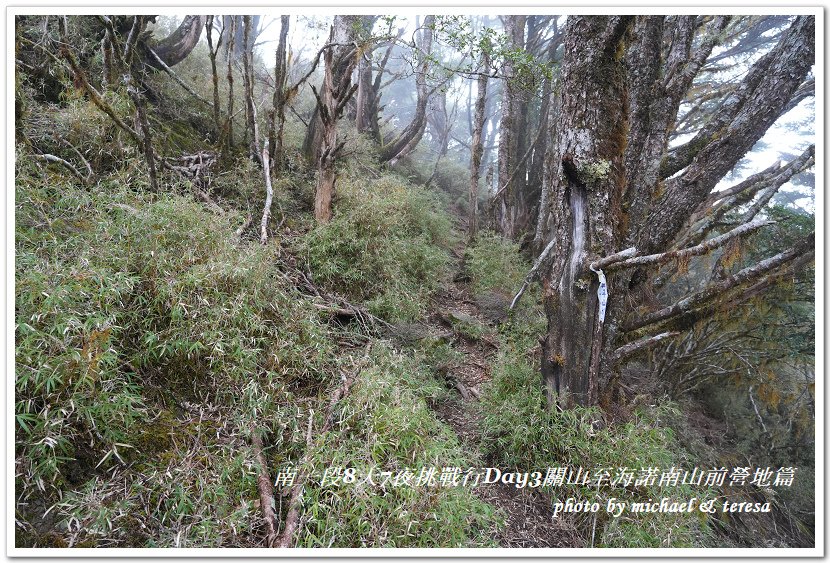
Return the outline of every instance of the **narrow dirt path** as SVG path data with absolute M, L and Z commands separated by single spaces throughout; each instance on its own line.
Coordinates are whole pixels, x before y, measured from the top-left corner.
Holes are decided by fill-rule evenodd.
M 455 388 L 457 392 L 450 399 L 435 406 L 435 413 L 455 431 L 464 447 L 474 458 L 482 460 L 485 465 L 489 464 L 482 450 L 480 425 L 482 409 L 479 399 L 483 385 L 491 379 L 490 367 L 498 351 L 498 340 L 495 336 L 495 328 L 482 313 L 464 278 L 463 246 L 453 252 L 458 259 L 452 283 L 436 295 L 430 314 L 425 321 L 428 327 L 437 334 L 453 331 L 452 346 L 459 355 L 447 368 L 445 375 L 448 385 Z M 533 489 L 518 489 L 511 485 L 491 484 L 477 487 L 473 490 L 478 497 L 501 510 L 505 518 L 505 526 L 498 533 L 496 539 L 501 547 L 580 547 L 578 533 L 565 522 L 552 516 L 550 497 Z M 459 328 L 458 321 L 473 321 L 488 330 L 479 338 L 472 338 Z

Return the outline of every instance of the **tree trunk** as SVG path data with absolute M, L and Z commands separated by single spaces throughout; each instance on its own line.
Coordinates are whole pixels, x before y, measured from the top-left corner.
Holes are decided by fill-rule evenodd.
M 543 346 L 543 382 L 549 404 L 593 404 L 597 398 L 597 362 L 603 353 L 603 323 L 598 319 L 597 277 L 584 266 L 587 254 L 609 254 L 616 249 L 614 223 L 621 220 L 620 197 L 624 180 L 623 161 L 626 134 L 627 96 L 624 63 L 617 53 L 632 17 L 569 17 L 566 29 L 560 116 L 553 152 L 557 170 L 551 186 L 553 209 L 552 230 L 547 237 L 556 239 L 552 254 L 552 268 L 544 282 L 544 300 L 548 323 L 548 331 Z
M 358 87 L 351 84 L 351 76 L 358 48 L 353 48 L 347 53 L 340 52 L 341 56 L 340 63 L 345 63 L 338 70 L 335 66 L 335 53 L 338 47 L 330 47 L 325 50 L 324 58 L 325 70 L 322 92 L 318 94 L 317 90 L 311 86 L 317 102 L 317 111 L 320 121 L 321 144 L 318 162 L 318 178 L 315 196 L 315 219 L 322 224 L 331 220 L 336 177 L 335 162 L 337 156 L 344 144 L 337 142 L 337 122 L 345 106 Z M 329 43 L 337 43 L 336 38 L 338 33 L 333 25 L 330 35 Z M 335 24 L 347 25 L 348 20 L 335 17 Z
M 368 133 L 373 131 L 373 120 L 376 124 L 378 118 L 377 99 L 377 93 L 373 87 L 373 66 L 372 49 L 361 55 L 358 65 L 357 78 L 358 86 L 355 106 L 355 123 L 359 133 Z M 364 16 L 361 25 L 364 31 L 371 32 L 379 16 Z M 382 67 L 378 72 L 382 75 Z
M 336 45 L 327 50 L 327 53 L 333 49 L 331 66 L 333 75 L 331 87 L 335 90 L 339 90 L 342 84 L 348 83 L 347 88 L 351 86 L 351 74 L 355 64 L 356 46 L 361 43 L 360 34 L 364 21 L 365 16 L 355 15 L 336 15 L 332 26 L 333 34 L 328 42 Z M 319 111 L 319 103 L 309 123 L 303 145 L 303 152 L 308 162 L 313 163 L 319 162 L 323 141 L 323 125 Z M 324 84 L 323 91 L 327 90 Z
M 286 88 L 288 76 L 287 62 L 287 38 L 290 21 L 290 16 L 282 14 L 280 36 L 276 54 L 275 71 L 275 88 L 272 102 L 273 106 L 269 114 L 269 150 L 271 163 L 275 170 L 281 169 L 283 162 L 283 135 L 285 120 Z
M 230 16 L 226 15 L 223 19 L 224 28 L 230 30 L 232 27 L 233 31 L 226 44 L 225 57 L 227 59 L 238 60 L 245 51 L 243 44 L 243 32 L 244 34 L 243 19 L 246 16 L 234 15 Z M 254 44 L 259 34 L 258 26 L 261 16 L 253 14 L 251 26 L 251 45 Z
M 165 64 L 172 67 L 185 59 L 197 45 L 206 21 L 206 16 L 186 15 L 179 26 L 172 34 L 158 42 L 150 45 L 153 50 Z M 155 68 L 162 68 L 149 56 L 145 62 Z
M 213 109 L 214 125 L 217 138 L 219 138 L 221 134 L 220 109 L 220 101 L 218 79 L 218 74 L 216 61 L 219 49 L 221 48 L 224 32 L 224 27 L 218 38 L 216 46 L 214 50 L 212 38 L 214 16 L 207 17 L 206 30 L 207 39 L 209 50 L 209 57 L 211 62 L 211 66 L 213 91 Z
M 512 175 L 519 156 L 520 121 L 522 116 L 522 102 L 520 98 L 520 86 L 516 83 L 514 66 L 508 57 L 502 69 L 505 77 L 501 105 L 501 123 L 499 129 L 498 170 L 498 186 L 506 190 L 505 195 L 496 205 L 495 213 L 498 227 L 504 236 L 512 239 L 517 236 L 516 223 L 520 195 L 514 187 L 520 183 L 516 175 Z M 521 15 L 507 15 L 502 18 L 511 49 L 522 49 L 524 45 L 524 32 L 527 16 Z
M 430 94 L 426 80 L 429 67 L 433 41 L 435 15 L 427 15 L 422 28 L 418 45 L 418 59 L 419 63 L 415 73 L 417 98 L 414 116 L 410 122 L 402 131 L 398 137 L 385 145 L 381 151 L 380 162 L 389 162 L 393 164 L 413 150 L 422 137 L 426 128 L 426 109 Z
M 249 147 L 249 155 L 254 160 L 260 161 L 261 159 L 256 108 L 253 91 L 253 71 L 252 48 L 250 44 L 251 28 L 252 25 L 251 16 L 243 16 L 243 82 L 245 91 L 246 111 L 246 135 L 250 134 Z
M 445 91 L 439 91 L 432 95 L 428 103 L 427 122 L 429 128 L 432 151 L 440 157 L 447 153 L 449 142 L 449 134 L 451 129 L 450 118 L 447 109 L 447 97 Z
M 234 84 L 233 71 L 233 59 L 229 56 L 227 60 L 228 103 L 228 107 L 225 125 L 225 132 L 228 150 L 232 150 L 234 145 L 233 134 L 233 109 L 234 103 L 233 88 Z M 229 27 L 225 28 L 228 30 L 228 52 L 232 54 L 235 42 L 236 22 L 235 17 L 228 20 Z
M 325 54 L 325 75 L 322 90 L 322 99 L 318 102 L 322 125 L 322 143 L 318 166 L 318 181 L 315 196 L 315 205 L 314 210 L 316 222 L 325 223 L 330 222 L 332 215 L 332 203 L 336 179 L 335 162 L 335 153 L 337 145 L 336 114 L 337 110 L 333 82 L 332 48 Z
M 490 59 L 489 52 L 485 49 L 482 55 L 482 63 L 479 71 L 477 96 L 475 106 L 475 117 L 473 123 L 473 130 L 471 146 L 471 161 L 470 170 L 471 174 L 469 200 L 468 235 L 470 242 L 475 238 L 477 230 L 478 187 L 481 161 L 483 151 L 482 134 L 485 118 L 485 108 L 488 80 L 488 74 L 490 70 Z
M 689 248 L 681 246 L 688 237 L 683 228 L 693 216 L 706 217 L 718 208 L 712 190 L 787 108 L 814 62 L 814 17 L 798 16 L 776 46 L 749 69 L 740 85 L 722 104 L 720 133 L 704 139 L 674 177 L 664 182 L 660 168 L 667 154 L 687 154 L 667 147 L 681 104 L 730 18 L 716 16 L 703 24 L 694 15 L 668 19 L 662 16 L 571 16 L 566 23 L 560 90 L 556 103 L 558 113 L 539 219 L 539 237 L 551 254 L 542 274 L 543 294 L 548 326 L 543 344 L 542 381 L 549 404 L 603 404 L 615 400 L 619 372 L 614 363 L 629 354 L 689 328 L 730 296 L 811 258 L 810 236 L 782 253 L 715 281 L 672 304 L 651 309 L 641 289 L 652 277 L 647 268 L 711 250 L 729 238 L 735 238 L 761 225 L 749 224 Z M 804 153 L 790 169 L 809 167 L 809 153 Z M 607 302 L 597 293 L 602 281 Z
M 136 108 L 137 119 L 142 135 L 142 144 L 146 162 L 148 167 L 148 173 L 151 191 L 155 193 L 159 191 L 155 164 L 155 160 L 149 125 L 146 116 L 141 95 L 132 85 L 128 85 L 127 90 Z

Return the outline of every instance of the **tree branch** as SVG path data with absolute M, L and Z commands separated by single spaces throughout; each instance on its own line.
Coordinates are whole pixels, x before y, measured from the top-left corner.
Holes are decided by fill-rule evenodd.
M 719 297 L 726 292 L 743 284 L 757 280 L 765 274 L 772 272 L 807 254 L 813 254 L 815 242 L 814 233 L 810 234 L 793 247 L 770 258 L 763 260 L 757 264 L 743 269 L 737 273 L 717 282 L 702 290 L 686 297 L 674 304 L 652 312 L 625 324 L 622 329 L 626 333 L 677 317 L 713 300 Z
M 37 154 L 33 155 L 36 159 L 39 159 L 60 164 L 69 170 L 74 175 L 79 179 L 85 184 L 88 184 L 87 180 L 84 176 L 80 174 L 76 167 L 67 161 L 61 158 L 51 154 Z
M 196 99 L 206 105 L 212 106 L 211 102 L 203 98 L 185 83 L 155 52 L 152 48 L 147 47 L 148 51 L 164 71 L 178 84 Z
M 542 267 L 546 262 L 558 239 L 554 238 L 548 244 L 539 256 L 531 269 L 528 273 L 522 286 L 512 300 L 509 310 L 514 310 L 526 289 L 532 282 L 536 280 Z
M 268 147 L 263 146 L 261 153 L 262 165 L 266 188 L 266 197 L 261 222 L 261 231 L 260 240 L 261 244 L 266 244 L 268 239 L 267 230 L 267 226 L 271 211 L 273 192 L 270 174 L 270 161 Z
M 612 354 L 610 358 L 610 364 L 613 365 L 628 356 L 647 348 L 654 346 L 663 340 L 680 334 L 680 332 L 674 331 L 660 333 L 653 336 L 646 336 L 635 341 L 622 346 L 616 349 Z
M 693 256 L 705 254 L 725 244 L 730 240 L 748 233 L 767 225 L 774 224 L 774 221 L 766 220 L 762 220 L 743 224 L 722 235 L 715 237 L 697 245 L 680 250 L 641 256 L 627 257 L 621 260 L 610 262 L 609 259 L 629 253 L 633 250 L 636 254 L 636 249 L 630 248 L 591 264 L 592 269 L 614 270 L 618 269 L 665 263 L 674 260 L 681 260 Z
M 278 523 L 274 508 L 274 499 L 273 486 L 269 473 L 266 459 L 263 453 L 263 446 L 261 438 L 255 430 L 251 436 L 251 443 L 255 459 L 259 466 L 259 470 L 257 474 L 257 484 L 260 497 L 260 507 L 262 511 L 266 526 L 267 533 L 266 544 L 269 547 L 274 547 L 277 541 L 278 535 Z
M 125 123 L 115 112 L 112 107 L 108 104 L 88 81 L 86 75 L 67 46 L 61 47 L 61 54 L 68 62 L 75 76 L 89 95 L 94 104 L 105 113 L 122 129 L 130 135 L 137 144 L 142 144 L 142 139 L 136 131 Z

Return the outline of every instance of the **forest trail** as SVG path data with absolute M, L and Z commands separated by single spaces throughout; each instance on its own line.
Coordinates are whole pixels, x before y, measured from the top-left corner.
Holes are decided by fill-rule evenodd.
M 441 369 L 448 386 L 457 391 L 446 400 L 433 406 L 438 417 L 453 429 L 465 450 L 484 467 L 491 465 L 482 449 L 480 421 L 483 415 L 480 400 L 482 388 L 491 378 L 490 367 L 497 355 L 499 343 L 496 333 L 496 327 L 475 298 L 468 284 L 464 261 L 467 239 L 453 250 L 454 260 L 451 280 L 433 299 L 432 306 L 424 322 L 432 335 L 446 335 L 450 331 L 449 343 L 457 355 Z M 495 539 L 500 547 L 582 547 L 577 531 L 567 520 L 552 518 L 551 497 L 537 490 L 498 483 L 479 486 L 473 489 L 477 496 L 503 513 L 505 524 L 496 534 Z M 465 326 L 486 327 L 481 335 L 465 329 Z M 466 232 L 466 227 L 455 212 L 459 232 Z M 521 471 L 533 469 L 515 468 Z

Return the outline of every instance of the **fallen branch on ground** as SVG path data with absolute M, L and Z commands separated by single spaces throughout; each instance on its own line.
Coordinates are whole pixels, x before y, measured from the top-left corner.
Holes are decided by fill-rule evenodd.
M 61 158 L 51 154 L 37 154 L 33 155 L 36 159 L 43 160 L 60 164 L 69 170 L 74 175 L 79 179 L 85 184 L 87 184 L 87 180 L 84 176 L 80 174 L 76 167 L 67 161 Z
M 274 499 L 273 488 L 266 461 L 263 451 L 263 446 L 261 438 L 255 430 L 251 437 L 251 443 L 253 450 L 254 456 L 259 466 L 259 470 L 257 476 L 257 482 L 260 498 L 260 505 L 266 525 L 267 532 L 266 543 L 268 547 L 274 547 L 278 538 L 278 524 L 276 515 L 274 511 Z

